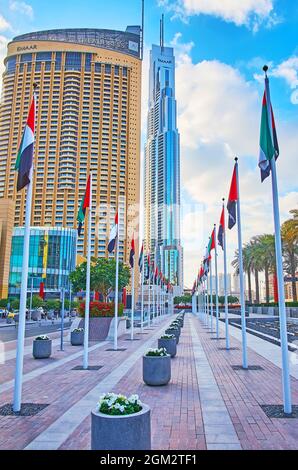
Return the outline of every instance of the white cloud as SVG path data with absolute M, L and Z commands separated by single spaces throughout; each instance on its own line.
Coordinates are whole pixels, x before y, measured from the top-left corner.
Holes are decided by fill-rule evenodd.
M 263 88 L 258 82 L 248 82 L 236 68 L 218 61 L 204 61 L 194 64 L 189 55 L 181 61 L 177 60 L 176 81 L 176 91 L 179 115 L 178 120 L 181 137 L 181 167 L 183 191 L 189 195 L 189 199 L 200 206 L 200 210 L 195 209 L 191 215 L 188 211 L 182 214 L 182 219 L 185 266 L 185 284 L 191 286 L 214 223 L 218 223 L 221 211 L 222 197 L 227 197 L 230 184 L 235 155 L 239 156 L 239 160 L 243 237 L 243 241 L 247 242 L 254 234 L 274 232 L 271 193 L 271 183 L 269 179 L 261 185 L 258 166 L 259 134 L 261 107 L 261 100 Z M 296 172 L 291 170 L 296 167 L 296 150 L 298 146 L 297 122 L 288 122 L 283 120 L 277 109 L 275 110 L 281 155 L 277 163 L 280 193 L 281 218 L 283 222 L 289 215 L 289 209 L 298 206 L 298 186 Z M 228 257 L 231 262 L 237 245 L 237 229 L 228 233 L 229 246 Z M 222 256 L 218 267 L 222 271 Z M 178 49 L 184 51 L 180 44 Z
M 17 1 L 11 0 L 9 4 L 9 7 L 11 11 L 23 14 L 27 16 L 31 19 L 33 19 L 34 15 L 34 11 L 31 5 L 23 1 Z
M 252 28 L 254 32 L 258 30 L 261 24 L 265 22 L 267 27 L 273 26 L 281 21 L 274 12 L 274 0 L 188 0 L 159 0 L 159 5 L 164 7 L 173 12 L 174 17 L 179 17 L 185 22 L 189 16 L 202 14 L 215 16 L 228 22 L 232 22 L 238 26 L 246 26 Z
M 0 31 L 2 31 L 11 30 L 11 26 L 7 20 L 0 14 Z
M 269 75 L 278 78 L 284 79 L 287 84 L 293 91 L 291 95 L 291 100 L 292 104 L 298 104 L 298 56 L 294 55 L 275 66 L 271 62 L 269 69 Z M 263 81 L 264 76 L 263 74 L 255 73 L 254 77 L 256 81 L 261 82 Z M 257 57 L 255 60 L 257 61 Z

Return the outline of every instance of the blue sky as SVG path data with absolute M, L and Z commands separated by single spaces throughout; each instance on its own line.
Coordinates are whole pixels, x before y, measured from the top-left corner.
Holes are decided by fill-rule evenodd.
M 186 285 L 191 285 L 197 269 L 194 259 L 200 260 L 209 233 L 219 217 L 221 198 L 227 195 L 234 155 L 240 155 L 243 208 L 243 237 L 246 242 L 254 234 L 273 231 L 270 181 L 260 185 L 257 163 L 261 98 L 263 90 L 262 67 L 264 63 L 270 64 L 272 99 L 276 116 L 281 155 L 278 163 L 282 221 L 288 216 L 288 211 L 298 205 L 297 155 L 298 141 L 298 2 L 294 0 L 161 0 L 146 0 L 145 43 L 143 117 L 145 123 L 148 68 L 148 50 L 151 44 L 159 40 L 159 21 L 161 14 L 165 13 L 165 38 L 167 43 L 175 46 L 177 62 L 177 95 L 179 114 L 179 127 L 181 134 L 181 154 L 183 201 L 183 237 L 185 248 Z M 0 60 L 4 58 L 7 41 L 15 35 L 34 30 L 68 27 L 90 27 L 124 29 L 129 24 L 140 24 L 140 0 L 108 0 L 58 0 L 28 0 L 22 1 L 0 0 Z M 231 258 L 236 247 L 236 233 L 230 233 L 229 254 Z

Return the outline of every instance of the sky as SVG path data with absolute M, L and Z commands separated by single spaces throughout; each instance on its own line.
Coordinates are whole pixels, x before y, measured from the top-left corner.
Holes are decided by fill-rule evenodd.
M 159 41 L 159 22 L 161 14 L 165 13 L 165 40 L 167 45 L 175 48 L 176 60 L 176 96 L 178 104 L 178 123 L 181 136 L 182 232 L 182 242 L 184 249 L 185 285 L 191 288 L 214 224 L 218 224 L 221 210 L 222 198 L 228 196 L 235 155 L 239 157 L 240 186 L 243 238 L 245 244 L 254 235 L 274 232 L 270 178 L 261 185 L 258 163 L 261 104 L 264 87 L 262 67 L 266 63 L 269 67 L 271 91 L 280 149 L 280 155 L 277 166 L 280 195 L 281 221 L 289 219 L 289 211 L 298 206 L 298 25 L 298 0 L 145 0 L 145 52 L 143 74 L 142 140 L 144 144 L 147 108 L 149 53 L 151 45 Z M 35 30 L 74 27 L 90 27 L 125 30 L 127 25 L 140 24 L 141 16 L 141 0 L 108 0 L 50 0 L 30 0 L 26 1 L 0 0 L 0 73 L 2 71 L 7 42 L 16 35 Z M 237 231 L 233 230 L 227 234 L 229 265 L 237 246 Z M 218 269 L 222 272 L 222 257 L 220 252 Z

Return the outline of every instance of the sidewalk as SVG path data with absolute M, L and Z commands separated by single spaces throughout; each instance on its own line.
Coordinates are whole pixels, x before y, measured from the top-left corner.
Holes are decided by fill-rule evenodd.
M 142 380 L 142 355 L 150 347 L 156 347 L 158 338 L 173 317 L 167 318 L 143 335 L 137 335 L 138 341 L 127 341 L 128 335 L 119 339 L 119 347 L 127 350 L 114 352 L 107 351 L 111 345 L 105 342 L 91 346 L 90 365 L 104 366 L 99 371 L 73 371 L 74 367 L 82 364 L 82 348 L 71 348 L 68 344 L 65 354 L 55 352 L 55 358 L 32 368 L 32 362 L 39 363 L 27 355 L 24 362 L 29 371 L 23 390 L 23 402 L 50 405 L 34 417 L 0 417 L 0 449 L 90 449 L 90 412 L 95 406 L 101 393 L 112 391 L 127 394 L 137 393 L 143 402 L 150 406 L 152 419 L 152 450 L 267 449 L 298 449 L 298 419 L 268 419 L 260 405 L 282 403 L 280 368 L 253 350 L 249 349 L 250 364 L 260 365 L 263 369 L 259 371 L 234 371 L 231 366 L 241 364 L 241 343 L 231 335 L 231 346 L 240 349 L 228 351 L 222 350 L 226 342 L 211 339 L 212 336 L 195 315 L 185 314 L 185 324 L 178 347 L 177 357 L 172 360 L 172 379 L 167 387 L 147 387 Z M 6 381 L 0 388 L 0 404 L 10 403 L 12 394 L 13 361 L 9 361 Z M 293 404 L 298 404 L 298 381 L 292 378 Z

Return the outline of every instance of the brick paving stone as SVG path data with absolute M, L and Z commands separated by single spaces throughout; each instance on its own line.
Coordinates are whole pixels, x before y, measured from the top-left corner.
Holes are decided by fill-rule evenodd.
M 263 371 L 233 371 L 231 365 L 241 364 L 241 343 L 231 336 L 231 346 L 240 349 L 229 351 L 219 351 L 218 342 L 212 341 L 208 332 L 197 317 L 187 314 L 178 347 L 178 354 L 172 361 L 172 378 L 170 384 L 164 387 L 149 387 L 142 382 L 142 358 L 137 359 L 125 375 L 118 380 L 112 391 L 127 394 L 137 393 L 143 402 L 148 404 L 152 411 L 152 448 L 156 450 L 207 450 L 206 431 L 208 439 L 212 436 L 213 441 L 208 443 L 208 449 L 245 449 L 252 450 L 285 449 L 298 449 L 298 419 L 269 419 L 259 406 L 263 404 L 282 404 L 281 371 L 277 366 L 249 348 L 249 363 L 262 366 Z M 66 350 L 63 354 L 55 350 L 53 356 L 59 367 L 40 374 L 24 383 L 23 390 L 23 402 L 42 403 L 50 403 L 49 407 L 34 417 L 0 417 L 0 449 L 23 449 L 45 431 L 131 356 L 144 343 L 151 339 L 159 330 L 163 331 L 167 318 L 153 330 L 147 330 L 146 335 L 140 335 L 140 341 L 130 343 L 124 340 L 128 337 L 119 338 L 119 346 L 128 349 L 120 354 L 110 354 L 105 347 L 90 352 L 90 365 L 104 365 L 99 371 L 88 372 L 70 370 L 76 366 L 81 365 L 82 357 L 72 359 L 67 363 L 60 363 L 61 359 L 80 350 L 72 347 L 66 342 Z M 65 428 L 61 434 L 61 449 L 90 449 L 90 416 L 86 416 L 74 429 L 63 442 Z M 191 324 L 194 328 L 215 379 L 216 390 L 205 380 L 202 372 L 198 379 Z M 12 380 L 14 373 L 14 360 L 10 360 L 5 364 L 0 366 L 0 384 Z M 24 367 L 27 373 L 38 369 L 46 364 L 42 361 L 34 361 L 30 354 L 26 354 Z M 11 402 L 13 389 L 0 392 L 0 405 Z M 298 404 L 298 380 L 292 379 L 293 403 Z M 229 442 L 229 435 L 237 434 L 238 443 Z M 15 341 L 4 346 L 7 351 L 13 351 Z M 51 441 L 47 444 L 41 443 L 40 448 L 51 447 Z M 27 346 L 33 341 L 29 337 L 26 341 Z M 52 337 L 58 339 L 60 334 L 54 333 Z M 205 411 L 203 420 L 202 405 Z

